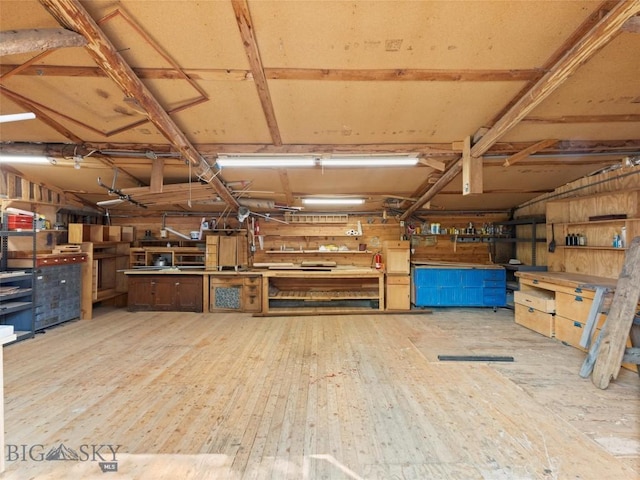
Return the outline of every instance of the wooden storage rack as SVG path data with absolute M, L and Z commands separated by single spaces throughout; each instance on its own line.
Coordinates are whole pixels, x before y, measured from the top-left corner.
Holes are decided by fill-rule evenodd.
M 634 189 L 578 197 L 574 197 L 548 202 L 546 207 L 547 229 L 547 238 L 551 238 L 551 224 L 555 228 L 556 250 L 548 253 L 548 270 L 598 276 L 616 279 L 621 271 L 627 247 L 614 247 L 612 240 L 615 235 L 621 235 L 623 226 L 626 230 L 627 245 L 635 237 L 640 235 L 640 190 Z M 586 245 L 565 245 L 565 237 L 570 233 L 581 234 L 586 237 Z M 606 220 L 589 220 L 604 216 L 622 216 L 626 218 L 614 218 Z
M 111 301 L 120 301 L 125 299 L 127 291 L 127 280 L 123 272 L 128 268 L 130 243 L 133 235 L 133 227 L 109 226 L 86 224 L 69 224 L 69 244 L 80 244 L 82 252 L 87 253 L 87 261 L 82 264 L 82 284 L 81 319 L 91 319 L 93 315 L 93 305 L 98 302 Z
M 343 314 L 367 311 L 384 310 L 384 299 L 385 291 L 384 274 L 369 268 L 339 268 L 328 271 L 281 270 L 269 270 L 262 273 L 262 315 L 272 314 L 283 315 L 336 313 Z M 285 302 L 284 306 L 278 305 Z

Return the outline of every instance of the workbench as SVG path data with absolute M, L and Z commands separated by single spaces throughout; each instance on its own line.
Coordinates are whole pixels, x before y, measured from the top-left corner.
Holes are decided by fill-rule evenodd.
M 384 310 L 384 273 L 371 268 L 347 267 L 338 267 L 328 270 L 306 270 L 302 269 L 282 270 L 266 270 L 262 272 L 262 315 L 287 315 L 335 313 L 346 314 L 380 310 Z
M 586 352 L 586 349 L 579 344 L 598 288 L 604 291 L 606 300 L 596 320 L 596 326 L 592 339 L 598 334 L 606 319 L 606 311 L 616 289 L 617 279 L 583 274 L 563 272 L 546 272 L 521 271 L 515 273 L 519 279 L 520 291 L 515 292 L 515 322 L 525 327 L 549 337 L 553 337 L 566 344 Z M 632 370 L 636 369 L 635 365 L 626 364 L 622 365 Z

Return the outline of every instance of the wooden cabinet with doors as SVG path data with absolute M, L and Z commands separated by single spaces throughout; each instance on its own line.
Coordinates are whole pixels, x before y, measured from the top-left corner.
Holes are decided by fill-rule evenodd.
M 133 311 L 170 311 L 203 312 L 203 279 L 201 275 L 144 274 L 136 275 L 129 275 L 128 310 Z
M 410 241 L 384 241 L 383 246 L 382 254 L 385 267 L 386 293 L 386 310 L 410 310 Z

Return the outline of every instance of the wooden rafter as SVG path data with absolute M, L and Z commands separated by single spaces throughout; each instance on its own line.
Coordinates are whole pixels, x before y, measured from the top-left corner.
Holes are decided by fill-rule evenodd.
M 88 42 L 83 36 L 75 32 L 61 28 L 54 28 L 52 29 L 43 29 L 13 30 L 0 32 L 0 56 L 27 53 L 52 49 L 71 47 L 83 47 Z
M 625 123 L 629 122 L 634 123 L 640 122 L 640 114 L 618 114 L 616 115 L 567 115 L 556 117 L 528 116 L 522 119 L 521 123 L 557 124 L 586 123 Z
M 587 61 L 614 37 L 618 34 L 625 21 L 640 12 L 640 0 L 625 0 L 614 5 L 611 11 L 605 16 L 570 48 L 549 70 L 541 79 L 519 98 L 517 102 L 503 115 L 471 149 L 471 155 L 477 157 L 484 155 L 503 135 L 516 125 L 553 92 L 582 65 Z M 455 161 L 438 181 L 401 215 L 401 219 L 406 219 L 443 189 L 462 169 L 462 157 Z
M 506 159 L 503 165 L 504 167 L 508 167 L 528 157 L 533 154 L 557 143 L 559 141 L 556 139 L 548 139 L 539 142 L 511 156 Z
M 275 145 L 282 145 L 282 141 L 266 78 L 254 32 L 254 28 L 251 17 L 247 0 L 232 0 L 232 4 L 235 14 L 236 19 L 251 69 L 252 74 L 271 135 L 272 141 Z
M 462 159 L 462 165 L 463 177 L 462 181 L 463 185 L 462 189 L 463 195 L 479 194 L 483 192 L 483 157 L 476 157 L 471 154 L 471 136 L 467 136 L 464 141 L 464 145 Z
M 412 69 L 317 69 L 278 68 L 263 68 L 266 80 L 319 80 L 352 81 L 427 81 L 450 82 L 523 81 L 534 80 L 543 76 L 539 69 L 509 70 L 434 70 Z M 161 68 L 132 68 L 138 77 L 144 79 L 182 79 L 186 76 L 192 81 L 204 79 L 246 81 L 252 78 L 253 72 L 246 70 L 182 68 Z M 100 68 L 88 66 L 39 65 L 24 69 L 20 74 L 30 76 L 106 77 L 106 75 Z M 0 66 L 0 72 L 11 70 L 17 65 L 8 64 Z
M 282 191 L 285 195 L 286 201 L 288 205 L 293 205 L 294 202 L 294 198 L 292 193 L 288 175 L 286 169 L 279 169 L 278 172 L 280 178 Z
M 184 159 L 196 167 L 196 174 L 203 176 L 231 209 L 236 210 L 239 206 L 236 200 L 220 180 L 211 174 L 211 166 L 202 161 L 202 157 L 186 136 L 177 126 L 171 118 L 118 52 L 114 46 L 80 3 L 76 0 L 39 0 L 45 9 L 64 27 L 81 33 L 88 41 L 86 49 L 94 60 L 122 90 L 126 96 L 135 98 L 146 111 L 150 120 L 169 141 L 182 155 Z
M 0 85 L 0 93 L 9 98 L 18 105 L 34 113 L 39 121 L 41 121 L 66 138 L 75 143 L 82 144 L 83 140 L 58 122 L 47 113 L 45 109 L 41 108 L 38 104 L 30 101 L 24 97 L 8 89 L 2 85 Z
M 289 80 L 323 80 L 346 81 L 448 81 L 455 82 L 516 81 L 524 81 L 538 78 L 541 74 L 538 69 L 508 70 L 474 70 L 470 69 L 452 70 L 404 69 L 308 69 L 286 68 L 265 68 L 266 79 Z

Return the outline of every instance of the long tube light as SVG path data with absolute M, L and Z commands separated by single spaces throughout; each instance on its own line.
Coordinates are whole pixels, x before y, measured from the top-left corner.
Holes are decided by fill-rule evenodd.
M 416 156 L 411 157 L 404 155 L 402 156 L 346 156 L 326 158 L 316 158 L 311 156 L 221 156 L 215 161 L 219 167 L 252 167 L 256 168 L 263 167 L 312 167 L 318 164 L 323 167 L 382 167 L 389 166 L 393 167 L 408 166 L 413 166 L 417 164 L 419 160 Z
M 35 119 L 36 115 L 31 112 L 24 112 L 26 113 L 10 114 L 0 115 L 0 123 L 20 121 L 24 120 Z
M 0 163 L 11 163 L 34 164 L 56 164 L 49 158 L 44 156 L 38 155 L 10 155 L 0 154 Z
M 316 159 L 312 157 L 230 157 L 218 157 L 216 162 L 219 167 L 257 167 L 313 167 L 316 163 Z
M 305 198 L 301 200 L 304 204 L 311 205 L 359 205 L 364 204 L 365 200 L 361 198 Z
M 391 166 L 412 166 L 418 163 L 418 157 L 373 157 L 342 157 L 320 158 L 320 166 L 341 167 L 353 166 L 366 167 Z

